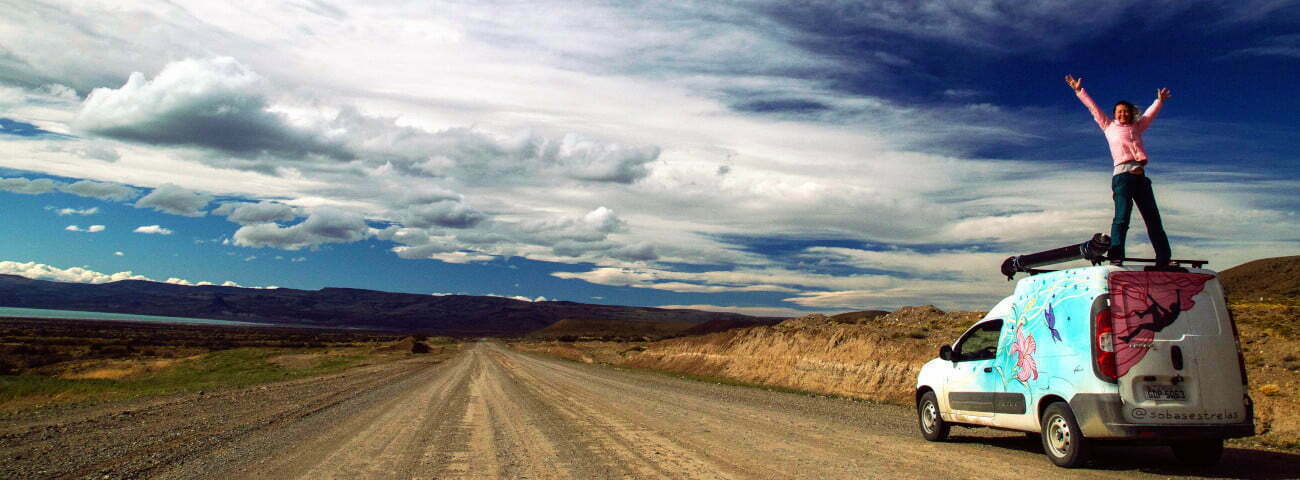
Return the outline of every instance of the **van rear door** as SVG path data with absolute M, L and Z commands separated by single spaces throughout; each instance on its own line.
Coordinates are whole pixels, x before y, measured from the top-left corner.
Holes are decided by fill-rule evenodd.
M 1224 424 L 1245 422 L 1247 413 L 1244 401 L 1244 388 L 1237 343 L 1218 280 L 1210 271 L 1171 272 L 1116 270 L 1109 274 L 1111 308 L 1118 379 L 1126 420 L 1138 424 Z

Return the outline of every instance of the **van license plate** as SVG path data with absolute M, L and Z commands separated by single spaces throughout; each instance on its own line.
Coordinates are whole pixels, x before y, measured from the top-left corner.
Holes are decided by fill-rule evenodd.
M 1145 391 L 1147 399 L 1152 400 L 1186 400 L 1186 393 L 1181 387 L 1169 385 L 1145 385 Z

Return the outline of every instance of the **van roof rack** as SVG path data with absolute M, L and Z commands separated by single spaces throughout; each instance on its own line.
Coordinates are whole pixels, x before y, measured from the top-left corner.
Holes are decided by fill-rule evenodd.
M 1001 273 L 1007 276 L 1008 281 L 1013 279 L 1016 273 L 1023 272 L 1032 275 L 1054 271 L 1054 270 L 1037 268 L 1082 259 L 1087 260 L 1096 266 L 1108 259 L 1106 255 L 1110 245 L 1110 237 L 1101 233 L 1096 233 L 1086 242 L 1028 254 L 1009 257 L 1001 264 Z M 1180 267 L 1202 268 L 1210 262 L 1208 260 L 1176 259 L 1169 260 L 1168 265 L 1156 267 L 1157 259 L 1145 258 L 1126 258 L 1121 259 L 1126 263 L 1150 264 L 1146 270 L 1184 270 Z
M 1016 272 L 1024 272 L 1035 274 L 1051 270 L 1040 270 L 1035 267 L 1047 266 L 1082 259 L 1090 261 L 1093 265 L 1097 265 L 1106 260 L 1106 253 L 1110 245 L 1110 237 L 1101 233 L 1095 233 L 1089 240 L 1079 244 L 1074 244 L 1030 254 L 1009 257 L 1001 264 L 1001 273 L 1007 276 L 1008 281 L 1012 280 Z
M 1167 262 L 1171 266 L 1190 266 L 1193 268 L 1201 268 L 1210 262 L 1206 260 L 1177 259 L 1172 259 Z M 1156 259 L 1144 258 L 1126 258 L 1128 257 L 1122 259 L 1123 262 L 1130 263 L 1149 263 L 1154 265 L 1157 261 Z

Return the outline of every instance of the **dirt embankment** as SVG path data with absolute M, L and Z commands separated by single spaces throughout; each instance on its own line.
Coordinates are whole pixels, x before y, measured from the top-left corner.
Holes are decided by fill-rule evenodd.
M 1300 301 L 1287 304 L 1229 304 L 1238 326 L 1250 385 L 1250 394 L 1256 405 L 1256 422 L 1259 435 L 1246 441 L 1268 446 L 1300 451 L 1300 420 L 1295 414 L 1300 408 L 1300 305 Z
M 944 312 L 931 306 L 902 308 L 884 316 L 810 316 L 789 320 L 773 326 L 738 329 L 705 335 L 670 339 L 652 343 L 586 342 L 552 342 L 517 345 L 517 349 L 541 352 L 588 363 L 605 363 L 734 380 L 739 382 L 910 405 L 919 367 L 936 356 L 939 347 L 956 339 L 982 312 Z M 1252 396 L 1256 403 L 1258 436 L 1236 443 L 1294 450 L 1300 449 L 1300 421 L 1291 414 L 1300 404 L 1300 307 L 1280 304 L 1234 304 L 1230 307 L 1239 326 Z
M 910 403 L 917 373 L 924 362 L 934 357 L 940 345 L 950 341 L 964 328 L 983 314 L 977 313 L 949 313 L 928 306 L 903 308 L 891 314 L 854 323 L 841 323 L 820 314 L 785 321 L 775 326 L 732 330 L 702 336 L 667 340 L 646 345 L 642 351 L 626 355 L 625 365 L 734 379 L 739 381 L 807 391 L 898 403 Z

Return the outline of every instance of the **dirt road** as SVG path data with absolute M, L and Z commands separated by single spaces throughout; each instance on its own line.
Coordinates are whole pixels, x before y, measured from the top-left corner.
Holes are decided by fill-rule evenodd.
M 910 409 L 720 385 L 522 354 L 495 343 L 476 343 L 444 362 L 421 359 L 362 367 L 343 374 L 244 389 L 0 420 L 0 478 L 558 478 L 1040 478 L 1048 475 L 1085 478 L 1294 478 L 1300 475 L 1300 456 L 1230 449 L 1219 467 L 1206 471 L 1182 470 L 1164 448 L 1113 447 L 1100 450 L 1095 468 L 1067 471 L 1049 465 L 1035 439 L 989 430 L 954 430 L 954 441 L 940 444 L 924 442 L 917 433 Z

